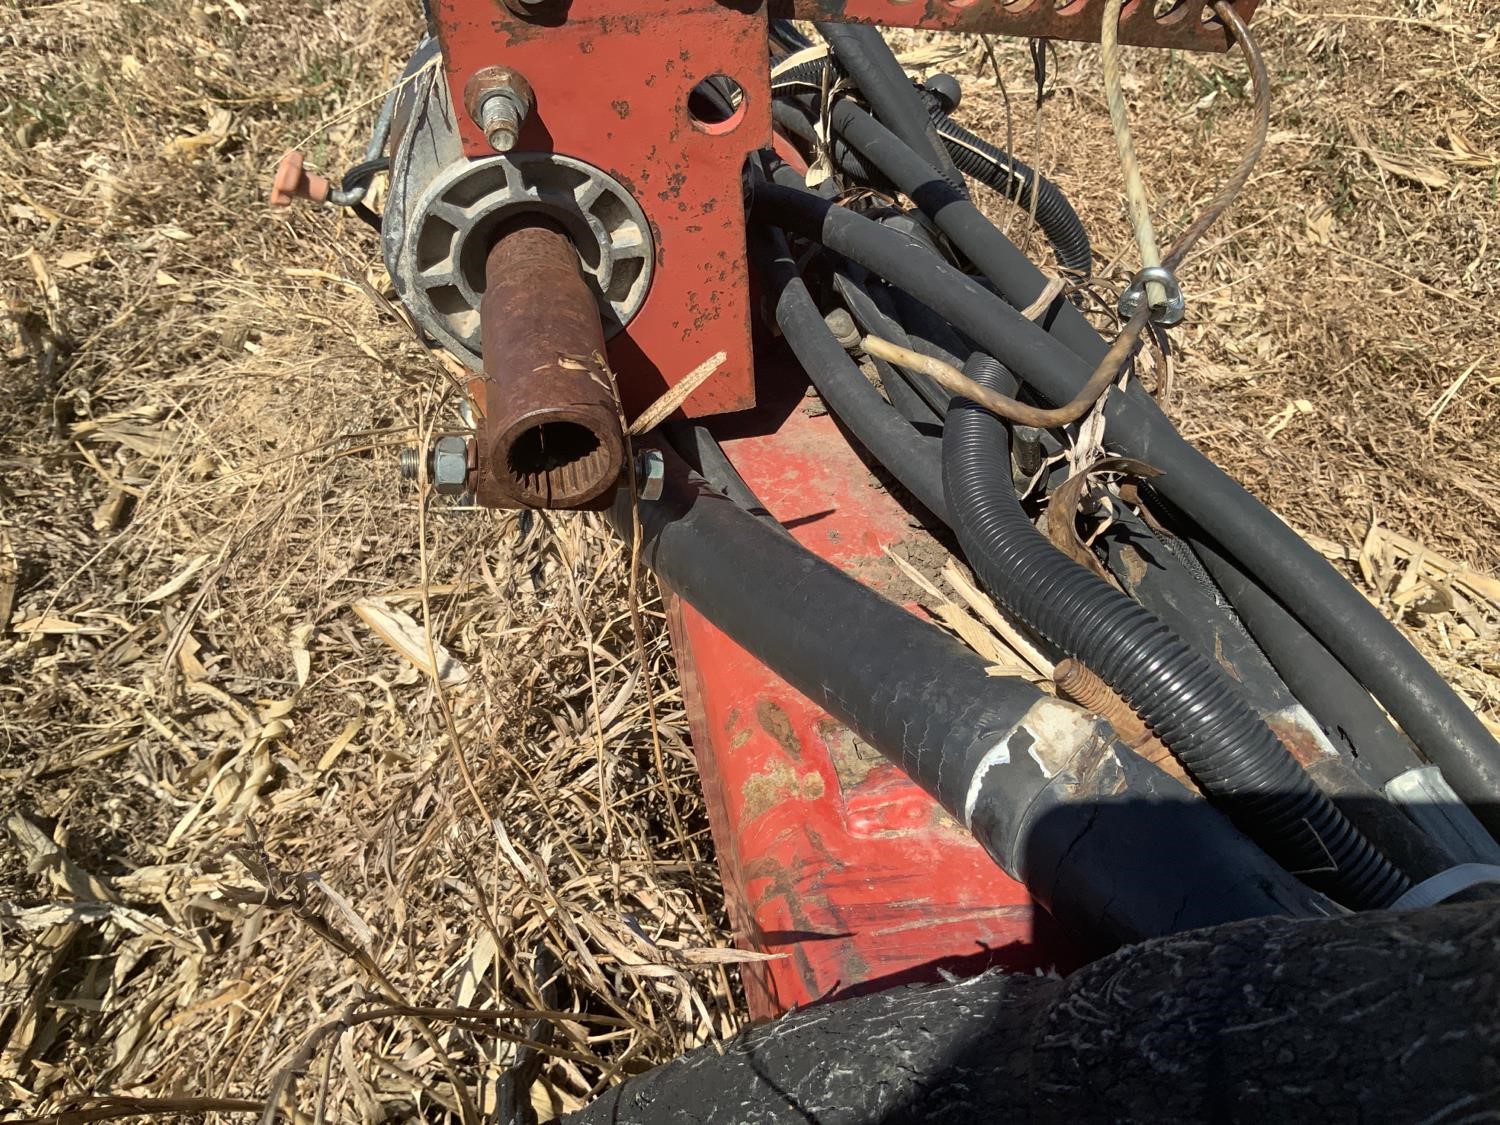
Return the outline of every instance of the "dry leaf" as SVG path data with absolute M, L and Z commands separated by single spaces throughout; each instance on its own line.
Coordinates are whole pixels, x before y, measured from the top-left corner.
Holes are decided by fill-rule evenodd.
M 1352 123 L 1350 129 L 1355 141 L 1356 147 L 1378 167 L 1397 177 L 1434 189 L 1448 186 L 1451 182 L 1451 177 L 1439 167 L 1412 154 L 1397 154 L 1385 152 L 1375 147 L 1361 126 Z
M 180 591 L 205 564 L 210 557 L 206 554 L 202 554 L 193 558 L 184 569 L 171 579 L 143 597 L 140 604 L 145 605 L 163 600 Z
M 168 155 L 192 155 L 206 149 L 216 147 L 225 143 L 228 139 L 233 119 L 231 111 L 220 107 L 211 114 L 206 128 L 201 132 L 186 136 L 179 136 L 166 143 L 165 150 Z
M 81 249 L 66 252 L 60 255 L 57 261 L 58 268 L 65 270 L 74 269 L 88 264 L 98 258 L 103 251 L 96 249 L 85 250 Z
M 378 598 L 363 598 L 352 603 L 355 613 L 384 641 L 404 657 L 418 670 L 429 676 L 435 674 L 429 654 L 427 635 L 421 626 L 406 613 L 391 608 Z M 438 674 L 443 685 L 447 687 L 457 686 L 469 682 L 470 672 L 434 638 L 431 647 L 436 657 Z

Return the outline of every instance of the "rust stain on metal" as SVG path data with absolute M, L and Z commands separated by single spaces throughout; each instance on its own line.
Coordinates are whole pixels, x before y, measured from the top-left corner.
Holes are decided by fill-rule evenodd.
M 862 783 L 885 760 L 880 753 L 842 724 L 830 719 L 819 720 L 817 728 L 819 736 L 827 747 L 841 787 L 847 792 Z M 941 813 L 941 806 L 933 805 L 934 810 Z
M 604 359 L 604 339 L 597 300 L 583 278 L 575 246 L 561 227 L 540 220 L 503 235 L 486 259 L 486 286 L 481 305 L 485 375 L 480 388 L 476 499 L 490 507 L 581 508 L 606 500 L 621 475 L 625 448 L 613 378 Z
M 1054 682 L 1060 694 L 1109 722 L 1124 745 L 1190 787 L 1196 788 L 1182 765 L 1167 747 L 1154 734 L 1149 727 L 1117 693 L 1095 673 L 1077 660 L 1065 659 L 1054 668 Z
M 1278 739 L 1304 768 L 1310 768 L 1331 757 L 1337 757 L 1337 752 L 1308 713 L 1297 708 L 1290 708 L 1265 716 L 1264 720 Z
M 856 22 L 890 26 L 1093 42 L 1099 42 L 1104 0 L 1077 0 L 1061 5 L 1052 0 L 873 0 L 770 0 L 772 16 L 813 21 Z M 1123 9 L 1118 40 L 1125 45 L 1221 52 L 1233 44 L 1230 34 L 1213 13 L 1211 0 L 1183 0 L 1163 15 L 1154 16 L 1152 0 L 1131 0 Z M 1231 0 L 1236 11 L 1248 23 L 1261 0 Z
M 763 731 L 779 744 L 789 757 L 795 760 L 801 760 L 802 748 L 788 716 L 784 709 L 773 700 L 763 700 L 757 702 L 756 711 L 757 720 Z
M 788 800 L 817 800 L 824 795 L 826 788 L 822 774 L 816 771 L 800 773 L 789 763 L 780 763 L 767 770 L 749 777 L 742 786 L 741 793 L 744 802 L 741 822 L 747 824 Z

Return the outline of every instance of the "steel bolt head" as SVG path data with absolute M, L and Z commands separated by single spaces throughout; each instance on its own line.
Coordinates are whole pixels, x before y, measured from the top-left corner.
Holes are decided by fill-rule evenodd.
M 665 479 L 665 464 L 663 454 L 657 449 L 646 449 L 636 452 L 635 469 L 637 492 L 640 499 L 646 501 L 656 501 L 663 495 Z
M 434 490 L 442 495 L 460 495 L 468 490 L 470 440 L 460 436 L 446 436 L 436 439 L 429 452 L 429 477 Z

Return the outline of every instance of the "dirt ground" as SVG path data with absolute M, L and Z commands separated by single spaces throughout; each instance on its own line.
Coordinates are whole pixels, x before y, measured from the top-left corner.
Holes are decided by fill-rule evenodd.
M 548 1116 L 653 1063 L 733 1032 L 743 1019 L 682 706 L 652 587 L 631 582 L 626 552 L 592 519 L 453 512 L 398 482 L 396 450 L 458 417 L 454 373 L 419 345 L 390 304 L 373 233 L 346 212 L 267 210 L 267 176 L 288 146 L 333 172 L 356 160 L 377 101 L 402 66 L 422 19 L 416 0 L 145 0 L 122 2 L 0 0 L 0 396 L 0 1108 L 37 1116 L 83 1105 L 158 1119 L 240 1120 L 287 1087 L 301 1120 L 479 1120 L 522 1038 L 550 1035 L 537 1105 Z M 1191 312 L 1163 398 L 1185 431 L 1336 559 L 1492 721 L 1500 714 L 1500 348 L 1495 329 L 1500 168 L 1500 10 L 1485 0 L 1266 0 L 1255 22 L 1276 82 L 1271 146 L 1242 200 L 1184 271 Z M 1164 241 L 1212 197 L 1238 156 L 1249 116 L 1239 59 L 1129 53 L 1132 121 Z M 996 41 L 1017 152 L 1057 180 L 1089 225 L 1107 282 L 1127 276 L 1133 257 L 1094 49 L 1064 44 L 1049 54 L 1040 116 L 1026 45 Z M 899 35 L 899 48 L 967 80 L 963 122 L 1005 144 L 1005 105 L 980 42 Z M 539 987 L 549 953 L 561 960 L 561 989 Z M 537 1022 L 514 1011 L 557 1007 L 566 1015 Z

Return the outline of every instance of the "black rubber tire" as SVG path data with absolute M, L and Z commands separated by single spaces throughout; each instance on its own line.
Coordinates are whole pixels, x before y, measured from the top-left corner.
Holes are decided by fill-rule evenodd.
M 1500 931 L 1489 903 L 1305 921 L 1263 918 L 1129 946 L 1062 979 L 991 974 L 956 984 L 914 986 L 806 1008 L 738 1035 L 719 1052 L 708 1046 L 619 1086 L 565 1121 L 580 1125 L 889 1125 L 909 1123 L 1208 1121 L 1492 1121 L 1500 1102 Z

